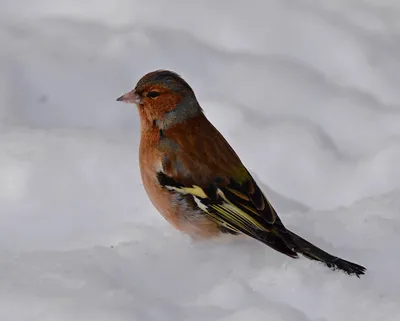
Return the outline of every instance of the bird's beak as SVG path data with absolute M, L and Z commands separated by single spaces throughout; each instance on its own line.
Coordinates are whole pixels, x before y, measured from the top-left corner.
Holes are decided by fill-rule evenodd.
M 123 95 L 116 100 L 128 103 L 132 103 L 139 104 L 142 102 L 140 96 L 134 91 L 136 90 L 133 90 Z

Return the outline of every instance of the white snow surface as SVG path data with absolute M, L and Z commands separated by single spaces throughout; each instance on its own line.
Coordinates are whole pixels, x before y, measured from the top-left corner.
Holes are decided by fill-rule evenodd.
M 201 0 L 197 1 L 179 0 L 0 0 L 0 320 L 5 321 L 159 321 L 250 321 L 263 320 L 286 321 L 400 321 L 400 316 L 400 72 L 400 2 L 395 0 Z M 143 74 L 159 68 L 176 70 L 192 85 L 207 116 L 220 129 L 261 185 L 287 227 L 330 252 L 366 266 L 367 274 L 359 280 L 305 259 L 295 260 L 288 258 L 253 240 L 227 237 L 210 241 L 194 241 L 170 227 L 151 205 L 142 187 L 138 165 L 139 122 L 135 106 L 117 103 L 116 98 L 133 87 Z

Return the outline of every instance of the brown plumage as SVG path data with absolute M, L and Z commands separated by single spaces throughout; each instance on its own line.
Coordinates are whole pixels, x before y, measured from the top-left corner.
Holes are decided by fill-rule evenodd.
M 141 174 L 144 186 L 150 199 L 159 212 L 176 228 L 194 237 L 214 237 L 223 233 L 244 234 L 264 243 L 276 250 L 296 259 L 299 253 L 310 259 L 319 261 L 334 269 L 340 269 L 349 274 L 362 275 L 366 268 L 331 255 L 318 248 L 285 228 L 278 215 L 238 156 L 226 140 L 204 115 L 192 89 L 183 79 L 173 72 L 162 70 L 150 73 L 144 76 L 132 91 L 122 96 L 118 100 L 137 104 L 141 122 L 140 161 Z

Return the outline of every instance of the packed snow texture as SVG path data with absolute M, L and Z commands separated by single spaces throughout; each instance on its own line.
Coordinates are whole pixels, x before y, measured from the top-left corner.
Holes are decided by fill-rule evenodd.
M 393 0 L 255 0 L 238 1 L 85 0 L 0 0 L 0 320 L 11 321 L 135 321 L 215 321 L 269 320 L 292 321 L 400 321 L 400 96 L 400 2 Z M 214 241 L 195 242 L 171 228 L 151 205 L 143 190 L 138 167 L 139 122 L 135 106 L 117 103 L 116 98 L 133 87 L 144 73 L 161 68 L 176 70 L 192 85 L 207 116 L 220 129 L 254 175 L 288 227 L 328 251 L 366 266 L 369 272 L 359 280 L 305 259 L 290 259 L 253 240 L 225 238 Z

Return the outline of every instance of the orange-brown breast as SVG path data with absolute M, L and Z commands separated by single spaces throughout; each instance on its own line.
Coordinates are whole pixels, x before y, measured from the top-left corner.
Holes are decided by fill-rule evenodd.
M 161 167 L 161 163 L 162 155 L 156 147 L 159 135 L 158 130 L 148 130 L 141 133 L 141 138 L 139 150 L 139 160 L 141 175 L 144 187 L 149 198 L 158 211 L 166 218 L 169 223 L 179 229 L 179 224 L 177 216 L 173 212 L 170 206 L 170 196 L 168 191 L 164 189 L 158 184 L 156 174 Z
M 188 208 L 184 206 L 180 206 L 173 198 L 173 194 L 169 191 L 159 185 L 157 178 L 156 173 L 162 169 L 162 161 L 164 154 L 158 147 L 160 136 L 160 132 L 149 123 L 142 119 L 145 123 L 141 123 L 141 138 L 139 152 L 139 159 L 141 175 L 144 187 L 148 196 L 152 203 L 164 218 L 173 226 L 177 229 L 195 238 L 202 237 L 208 238 L 219 235 L 221 232 L 214 222 L 211 221 L 204 215 L 195 219 L 191 213 L 187 213 Z

